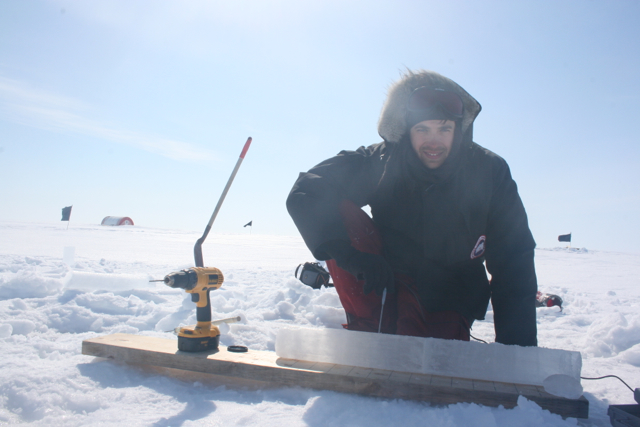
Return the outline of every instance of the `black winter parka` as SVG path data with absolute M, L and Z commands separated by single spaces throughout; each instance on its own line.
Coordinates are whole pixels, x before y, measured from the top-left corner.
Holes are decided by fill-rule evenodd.
M 349 199 L 359 206 L 369 205 L 372 217 L 382 236 L 385 257 L 395 271 L 412 277 L 423 308 L 431 312 L 449 310 L 457 311 L 470 320 L 485 318 L 488 302 L 492 302 L 497 343 L 537 346 L 535 301 L 537 286 L 534 264 L 534 240 L 528 226 L 526 213 L 507 164 L 501 157 L 469 140 L 461 146 L 445 174 L 421 177 L 419 170 L 424 169 L 410 149 L 410 143 L 381 143 L 351 151 L 344 151 L 300 175 L 287 200 L 287 207 L 305 242 L 316 258 L 321 260 L 331 258 L 322 249 L 323 244 L 336 240 L 349 241 L 339 213 L 341 200 Z M 491 277 L 489 281 L 485 269 L 485 262 Z

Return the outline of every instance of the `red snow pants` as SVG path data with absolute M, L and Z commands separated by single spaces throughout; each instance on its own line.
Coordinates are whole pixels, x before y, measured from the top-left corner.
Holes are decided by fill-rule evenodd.
M 382 304 L 382 298 L 373 292 L 365 296 L 363 289 L 364 281 L 359 281 L 348 272 L 338 267 L 333 259 L 326 261 L 336 290 L 347 315 L 346 329 L 370 332 L 377 332 L 380 325 L 382 333 L 470 341 L 469 322 L 456 311 L 428 312 L 422 308 L 412 278 L 397 273 L 395 279 L 396 293 L 387 295 L 382 314 L 382 323 L 380 319 Z M 353 247 L 362 252 L 382 255 L 382 240 L 371 218 L 351 201 L 345 200 L 340 207 L 340 212 Z

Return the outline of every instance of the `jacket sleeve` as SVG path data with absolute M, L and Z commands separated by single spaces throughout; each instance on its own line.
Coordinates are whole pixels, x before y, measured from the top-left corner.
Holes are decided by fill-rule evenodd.
M 356 151 L 342 151 L 338 155 L 315 166 L 307 172 L 300 174 L 289 195 L 286 202 L 288 211 L 301 234 L 306 244 L 316 259 L 324 260 L 331 257 L 320 247 L 325 243 L 335 240 L 342 240 L 350 242 L 339 212 L 339 207 L 342 200 L 348 199 L 361 207 L 368 204 L 368 200 L 374 189 L 375 176 L 370 164 L 378 149 L 379 144 L 367 148 L 361 147 Z
M 486 250 L 485 256 L 487 268 L 491 276 L 491 298 L 494 314 L 494 324 L 497 342 L 504 344 L 514 344 L 524 346 L 537 346 L 536 304 L 537 282 L 534 263 L 534 254 L 535 242 L 528 225 L 527 216 L 506 162 L 500 158 L 495 158 L 497 164 L 493 172 L 494 189 L 492 194 L 487 231 Z

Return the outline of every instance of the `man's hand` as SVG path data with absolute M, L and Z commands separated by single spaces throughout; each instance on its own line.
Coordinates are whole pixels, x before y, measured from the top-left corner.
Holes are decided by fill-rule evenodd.
M 365 280 L 363 288 L 365 294 L 375 291 L 378 296 L 381 296 L 386 287 L 388 293 L 395 293 L 395 288 L 394 273 L 388 262 L 380 255 L 372 254 L 359 251 L 354 248 L 346 241 L 332 241 L 325 244 L 323 249 L 336 261 L 337 266 L 347 271 L 353 275 L 359 280 Z
M 388 262 L 380 255 L 376 255 L 358 251 L 347 260 L 346 266 L 342 266 L 340 262 L 336 260 L 337 265 L 353 274 L 357 279 L 366 281 L 363 287 L 365 295 L 373 291 L 380 297 L 386 287 L 388 293 L 395 293 L 394 274 Z

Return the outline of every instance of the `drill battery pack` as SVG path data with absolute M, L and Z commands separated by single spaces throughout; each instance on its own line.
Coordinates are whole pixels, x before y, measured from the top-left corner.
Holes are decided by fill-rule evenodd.
M 206 337 L 194 338 L 179 336 L 178 339 L 178 348 L 180 351 L 191 352 L 199 352 L 213 350 L 218 349 L 220 336 L 219 335 L 214 337 Z
M 208 324 L 201 326 L 181 327 L 178 332 L 178 348 L 180 351 L 191 352 L 198 352 L 214 350 L 218 349 L 220 337 L 220 331 L 218 327 Z

